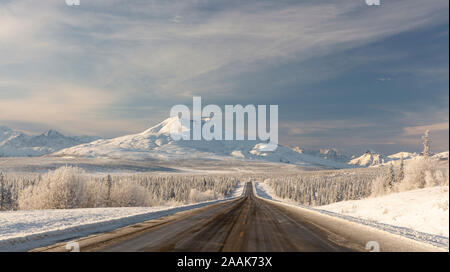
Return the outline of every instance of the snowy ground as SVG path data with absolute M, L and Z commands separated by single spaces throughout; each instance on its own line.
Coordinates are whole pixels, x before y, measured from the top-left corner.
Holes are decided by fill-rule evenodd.
M 132 224 L 166 216 L 182 211 L 197 208 L 241 196 L 245 187 L 243 182 L 241 182 L 230 197 L 222 200 L 218 200 L 203 202 L 195 204 L 178 206 L 152 207 L 103 208 L 70 209 L 13 211 L 0 212 L 0 251 L 24 251 L 58 242 L 71 240 L 75 238 L 86 236 L 97 233 L 105 232 Z
M 410 191 L 392 194 L 385 196 L 360 200 L 339 202 L 324 206 L 318 207 L 320 209 L 380 222 L 400 226 L 417 230 L 423 232 L 449 237 L 449 186 L 443 187 L 433 187 Z
M 310 208 L 309 209 L 333 216 L 339 217 L 353 222 L 362 224 L 403 236 L 419 241 L 429 243 L 441 247 L 448 248 L 449 244 L 449 186 L 442 187 L 434 187 L 388 195 L 383 197 L 369 198 L 361 200 L 340 202 L 324 206 Z M 276 197 L 272 189 L 266 184 L 262 182 L 256 182 L 255 187 L 257 194 L 261 197 L 277 201 L 284 202 L 305 208 L 309 208 L 294 202 Z

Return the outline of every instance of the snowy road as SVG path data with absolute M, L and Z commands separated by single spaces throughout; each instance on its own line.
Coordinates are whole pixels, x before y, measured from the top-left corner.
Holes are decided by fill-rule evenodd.
M 237 201 L 225 204 L 195 215 L 184 220 L 165 226 L 135 237 L 135 238 L 118 243 L 102 249 L 102 251 L 343 251 L 347 249 L 338 246 L 327 240 L 322 238 L 319 231 L 308 228 L 285 214 L 272 205 L 255 197 L 250 183 L 249 183 L 244 197 Z
M 438 249 L 404 238 L 332 217 L 309 211 L 303 211 L 262 199 L 255 196 L 252 184 L 248 183 L 243 197 L 233 200 L 186 212 L 179 215 L 152 221 L 145 222 L 100 235 L 79 240 L 81 251 L 129 251 L 133 252 L 140 251 L 258 251 L 364 251 L 367 242 L 374 241 L 380 243 L 381 251 L 433 251 Z M 37 251 L 65 251 L 64 243 L 40 249 Z

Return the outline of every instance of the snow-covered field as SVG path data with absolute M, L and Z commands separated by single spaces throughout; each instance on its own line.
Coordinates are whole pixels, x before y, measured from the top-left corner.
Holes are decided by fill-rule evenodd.
M 433 187 L 397 193 L 379 197 L 359 200 L 345 201 L 318 207 L 316 208 L 338 213 L 398 226 L 409 228 L 419 231 L 449 237 L 449 186 L 443 186 L 441 187 Z
M 441 247 L 448 248 L 449 244 L 449 186 L 433 187 L 388 195 L 380 197 L 358 200 L 338 202 L 333 204 L 311 208 L 301 205 L 290 200 L 282 199 L 276 196 L 271 187 L 263 182 L 255 182 L 255 189 L 259 197 L 286 203 L 344 219 L 356 223 L 365 225 L 409 238 Z
M 209 201 L 189 205 L 150 207 L 101 208 L 69 209 L 39 210 L 9 211 L 0 212 L 0 251 L 24 251 L 62 241 L 68 241 L 80 237 L 102 232 L 110 231 L 114 229 L 137 223 L 170 215 L 182 211 L 201 207 L 241 196 L 243 192 L 245 183 L 241 181 L 233 193 L 231 197 L 225 199 Z

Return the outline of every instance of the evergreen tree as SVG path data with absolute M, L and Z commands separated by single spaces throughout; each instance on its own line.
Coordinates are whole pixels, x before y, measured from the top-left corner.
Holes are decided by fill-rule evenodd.
M 108 207 L 112 206 L 111 196 L 112 180 L 111 176 L 108 174 L 106 178 L 107 191 L 106 204 Z
M 391 190 L 396 182 L 396 179 L 394 169 L 392 162 L 389 166 L 389 168 L 386 179 L 386 183 L 385 190 L 387 189 Z
M 5 184 L 6 182 L 4 176 L 3 177 L 3 173 L 0 172 L 0 211 L 3 210 L 4 202 L 4 197 L 5 193 L 4 193 L 6 185 L 5 187 Z
M 400 165 L 399 173 L 398 177 L 398 181 L 401 182 L 404 178 L 404 161 L 403 156 L 401 156 Z

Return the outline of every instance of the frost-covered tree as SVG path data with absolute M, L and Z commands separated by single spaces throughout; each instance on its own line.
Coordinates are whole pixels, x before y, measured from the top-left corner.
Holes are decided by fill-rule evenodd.
M 408 160 L 405 166 L 405 176 L 401 183 L 397 186 L 399 191 L 405 191 L 435 186 L 448 186 L 449 174 L 448 176 L 449 171 L 448 167 L 442 166 L 439 161 L 428 158 L 422 158 L 420 159 L 412 160 Z
M 88 174 L 79 168 L 66 166 L 47 173 L 39 177 L 35 176 L 30 179 L 23 177 L 7 180 L 7 193 L 3 203 L 8 203 L 7 209 L 15 208 L 26 209 L 56 209 L 106 207 L 133 207 L 163 205 L 182 204 L 207 200 L 211 200 L 230 196 L 239 182 L 241 174 L 235 175 L 170 175 L 166 176 L 158 175 L 141 175 L 96 177 Z
M 403 156 L 401 156 L 400 163 L 398 178 L 398 182 L 401 182 L 404 178 L 404 161 Z
M 431 148 L 430 150 L 431 141 L 429 133 L 429 130 L 426 130 L 423 137 L 422 137 L 424 149 L 423 150 L 423 155 L 424 157 L 428 157 L 431 156 Z
M 84 172 L 81 168 L 65 166 L 50 172 L 43 176 L 41 181 L 34 186 L 28 186 L 21 194 L 19 198 L 19 204 L 21 208 L 28 209 L 67 209 L 80 207 L 84 196 L 85 177 L 83 176 Z
M 107 206 L 111 206 L 111 195 L 112 181 L 112 177 L 108 174 L 106 178 L 107 194 L 106 199 L 107 203 L 106 204 Z
M 6 185 L 5 186 L 6 180 L 4 177 L 2 172 L 0 172 L 0 210 L 3 210 L 4 197 L 5 193 L 4 193 Z
M 393 165 L 392 162 L 389 166 L 388 172 L 386 178 L 386 184 L 385 189 L 386 191 L 391 190 L 394 186 L 396 182 L 396 179 Z
M 252 176 L 256 180 L 262 180 L 273 189 L 273 191 L 277 197 L 293 200 L 302 204 L 311 206 L 324 205 L 340 201 L 355 199 L 359 199 L 370 195 L 372 188 L 372 182 L 376 177 L 380 175 L 380 171 L 386 171 L 374 168 L 368 169 L 341 170 L 329 171 L 304 172 L 300 174 L 268 174 L 260 176 Z

